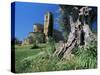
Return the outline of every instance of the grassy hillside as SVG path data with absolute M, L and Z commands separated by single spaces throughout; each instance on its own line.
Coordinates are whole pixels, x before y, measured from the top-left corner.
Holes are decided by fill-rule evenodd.
M 20 46 L 15 46 L 15 56 L 16 60 L 15 58 L 16 63 L 15 64 L 16 71 L 17 73 L 24 72 L 35 72 L 48 71 L 52 71 L 67 70 L 83 69 L 94 68 L 96 68 L 97 67 L 96 48 L 97 50 L 96 46 L 97 48 L 96 44 L 92 43 L 94 44 L 92 45 L 86 49 L 82 49 L 76 48 L 78 49 L 73 50 L 73 55 L 68 58 L 70 59 L 62 59 L 62 60 L 57 57 L 53 57 L 54 50 L 56 45 L 58 44 L 56 43 L 57 44 L 53 43 L 50 43 L 46 44 L 38 44 L 38 47 L 34 48 L 31 47 L 34 45 Z

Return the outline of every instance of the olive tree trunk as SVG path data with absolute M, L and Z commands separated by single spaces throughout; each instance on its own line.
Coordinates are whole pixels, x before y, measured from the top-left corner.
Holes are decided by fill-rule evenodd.
M 54 55 L 55 55 L 61 58 L 65 58 L 69 57 L 72 51 L 76 46 L 80 47 L 81 46 L 85 47 L 89 45 L 91 41 L 96 40 L 96 37 L 92 32 L 89 26 L 86 21 L 87 21 L 85 18 L 85 16 L 88 16 L 88 14 L 83 12 L 88 11 L 90 10 L 82 10 L 87 8 L 88 9 L 87 7 L 83 7 L 79 10 L 78 8 L 74 7 L 73 9 L 75 10 L 71 12 L 75 12 L 70 15 L 69 15 L 70 29 L 71 27 L 70 32 L 71 33 L 69 33 L 67 42 L 60 42 L 57 47 L 55 53 L 54 51 Z M 83 16 L 82 20 L 80 21 L 79 17 L 82 16 Z M 77 16 L 77 17 L 74 21 L 75 16 Z M 81 13 L 80 13 L 76 11 L 81 11 Z

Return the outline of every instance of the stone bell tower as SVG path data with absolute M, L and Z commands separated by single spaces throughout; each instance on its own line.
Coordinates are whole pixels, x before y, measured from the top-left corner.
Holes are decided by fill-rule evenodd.
M 44 16 L 44 32 L 46 40 L 47 41 L 49 37 L 52 37 L 53 35 L 53 14 L 51 12 L 47 12 Z

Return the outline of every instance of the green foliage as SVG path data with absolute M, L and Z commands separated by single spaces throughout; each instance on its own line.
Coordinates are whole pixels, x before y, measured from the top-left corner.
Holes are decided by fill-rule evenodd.
M 69 40 L 68 39 L 68 32 L 64 31 L 66 32 L 63 32 L 63 36 L 65 41 Z
M 21 42 L 18 38 L 14 37 L 16 38 L 12 39 L 12 42 L 15 42 L 13 44 L 17 45 L 21 45 L 22 41 Z
M 31 49 L 34 49 L 39 47 L 37 41 L 34 41 L 33 45 Z
M 74 50 L 76 51 L 72 52 L 75 54 L 76 59 L 78 62 L 78 67 L 79 69 L 83 68 L 81 69 L 95 68 L 97 67 L 97 42 L 96 41 L 92 41 L 90 45 L 85 48 L 81 47 L 83 48 L 78 48 Z
M 44 38 L 44 34 L 42 33 L 36 33 L 34 38 L 32 39 L 36 40 L 37 43 L 44 43 L 45 42 Z
M 53 54 L 55 49 L 56 44 L 52 38 L 51 38 L 49 42 L 44 44 L 38 44 L 39 47 L 37 48 L 31 49 L 32 45 L 31 46 L 27 46 L 23 47 L 19 46 L 19 48 L 17 45 L 16 52 L 16 72 L 35 72 L 50 71 L 68 70 L 84 69 L 95 68 L 96 68 L 97 64 L 97 46 L 96 42 L 92 42 L 91 45 L 85 48 L 76 48 L 73 53 L 74 54 L 73 58 L 71 55 L 70 57 L 72 58 L 68 59 L 62 59 L 62 60 L 55 56 L 54 58 Z
M 60 15 L 58 21 L 58 22 L 60 26 L 60 28 L 63 33 L 64 40 L 66 41 L 68 37 L 68 35 L 70 31 L 70 25 L 69 16 L 71 12 L 72 8 L 72 6 L 70 6 L 60 5 L 59 7 L 61 8 Z
M 22 60 L 28 57 L 36 54 L 42 50 L 38 49 L 34 49 L 34 50 L 30 48 L 33 46 L 28 45 L 30 46 L 17 46 L 15 50 L 15 68 L 17 73 L 21 72 L 25 72 L 25 68 L 27 72 L 29 72 L 29 70 L 31 70 L 28 64 L 27 68 L 28 69 L 26 69 L 23 64 L 25 62 L 22 62 Z M 23 68 L 24 68 L 24 69 L 23 70 Z
M 52 53 L 50 54 L 53 54 L 55 50 L 56 45 L 55 44 L 55 40 L 51 37 L 50 36 L 47 43 L 48 47 L 48 51 Z
M 47 46 L 43 45 L 44 47 L 43 48 L 39 47 L 39 49 L 28 50 L 28 51 L 24 49 L 18 50 L 17 49 L 16 55 L 16 59 L 17 57 L 16 62 L 16 72 L 34 72 L 43 71 L 47 71 L 56 70 L 56 64 L 55 66 L 56 62 L 57 64 L 58 58 L 54 57 L 56 58 L 51 57 L 52 55 L 52 49 L 50 52 L 51 47 L 49 47 L 49 44 L 45 45 Z M 20 59 L 18 59 L 19 56 Z
M 44 43 L 45 42 L 44 38 L 44 34 L 40 32 L 33 32 L 35 33 L 31 33 L 28 37 L 28 39 L 29 39 L 31 44 L 36 43 Z

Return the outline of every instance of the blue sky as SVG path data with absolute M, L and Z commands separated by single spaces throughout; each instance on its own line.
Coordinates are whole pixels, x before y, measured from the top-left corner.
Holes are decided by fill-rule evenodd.
M 44 24 L 44 14 L 48 11 L 52 12 L 54 16 L 54 19 L 58 18 L 57 17 L 57 11 L 59 7 L 58 5 L 52 4 L 46 4 L 34 3 L 20 2 L 16 2 L 15 7 L 15 37 L 16 37 L 21 40 L 25 39 L 28 35 L 28 33 L 33 31 L 33 24 L 37 23 Z M 55 24 L 54 27 L 55 28 L 57 29 L 59 27 L 58 24 L 54 23 Z
M 44 14 L 49 11 L 53 13 L 54 19 L 54 27 L 55 29 L 59 29 L 59 24 L 56 22 L 55 21 L 57 17 L 58 19 L 59 13 L 57 13 L 57 12 L 59 8 L 59 6 L 55 4 L 45 4 L 41 3 L 43 4 L 39 3 L 35 3 L 23 2 L 16 2 L 15 5 L 15 37 L 16 37 L 20 40 L 21 40 L 25 39 L 28 35 L 28 33 L 33 31 L 33 25 L 36 23 L 44 24 Z M 93 29 L 95 30 L 96 29 L 97 31 L 97 21 L 94 21 L 92 25 Z

